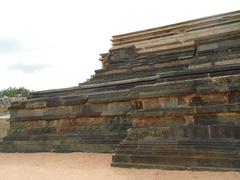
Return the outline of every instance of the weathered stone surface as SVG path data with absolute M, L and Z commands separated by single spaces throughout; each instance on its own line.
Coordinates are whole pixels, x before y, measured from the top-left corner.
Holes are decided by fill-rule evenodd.
M 113 46 L 108 53 L 100 54 L 103 68 L 95 71 L 95 75 L 87 81 L 75 87 L 44 91 L 32 92 L 27 100 L 14 102 L 10 108 L 11 117 L 9 134 L 0 145 L 0 151 L 73 151 L 110 152 L 114 150 L 112 166 L 155 167 L 176 169 L 240 169 L 240 121 L 240 11 L 229 13 L 147 30 L 121 35 L 113 36 Z
M 7 132 L 10 126 L 9 123 L 9 112 L 7 108 L 8 108 L 8 105 L 9 107 L 11 103 L 9 99 L 7 98 L 4 98 L 0 99 L 0 141 L 3 140 L 1 139 L 7 135 Z

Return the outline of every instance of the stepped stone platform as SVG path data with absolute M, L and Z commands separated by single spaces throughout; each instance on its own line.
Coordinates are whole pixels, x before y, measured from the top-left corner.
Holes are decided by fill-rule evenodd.
M 112 40 L 113 46 L 108 53 L 101 54 L 102 69 L 95 71 L 95 75 L 89 80 L 75 87 L 35 92 L 31 93 L 27 100 L 15 102 L 10 107 L 11 118 L 9 134 L 0 145 L 0 151 L 10 152 L 21 151 L 25 152 L 40 151 L 63 151 L 114 152 L 111 166 L 130 167 L 139 167 L 181 169 L 239 170 L 240 166 L 240 11 L 227 13 L 152 29 L 114 36 Z

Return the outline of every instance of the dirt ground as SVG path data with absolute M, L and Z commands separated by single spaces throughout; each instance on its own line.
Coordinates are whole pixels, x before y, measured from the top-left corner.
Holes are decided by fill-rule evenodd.
M 111 160 L 111 154 L 80 153 L 26 153 L 28 154 L 20 153 L 0 153 L 0 180 L 197 180 L 240 180 L 240 172 L 219 172 L 197 171 L 172 171 L 152 169 L 140 169 L 114 168 L 110 166 Z

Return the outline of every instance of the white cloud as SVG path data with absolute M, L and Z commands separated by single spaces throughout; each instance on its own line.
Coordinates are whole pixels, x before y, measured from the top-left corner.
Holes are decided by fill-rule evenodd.
M 13 64 L 8 67 L 8 69 L 13 70 L 19 70 L 25 73 L 33 73 L 41 71 L 44 69 L 52 67 L 51 65 L 43 64 L 25 64 L 21 62 L 16 62 L 18 63 Z
M 17 39 L 6 37 L 0 37 L 0 54 L 7 53 L 14 53 L 20 50 L 21 47 L 20 43 Z

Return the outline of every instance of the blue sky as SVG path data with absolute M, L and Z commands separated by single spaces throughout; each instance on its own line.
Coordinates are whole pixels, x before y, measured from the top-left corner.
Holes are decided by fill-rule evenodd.
M 99 61 L 99 54 L 107 52 L 111 45 L 110 36 L 138 30 L 146 29 L 211 15 L 228 12 L 236 10 L 240 10 L 240 0 L 203 0 L 199 1 L 187 0 L 168 0 L 166 1 L 154 0 L 88 0 L 83 1 L 77 0 L 0 0 L 0 90 L 11 86 L 18 87 L 23 86 L 32 90 L 40 90 L 75 86 L 89 78 L 95 72 L 93 71 L 102 67 Z

